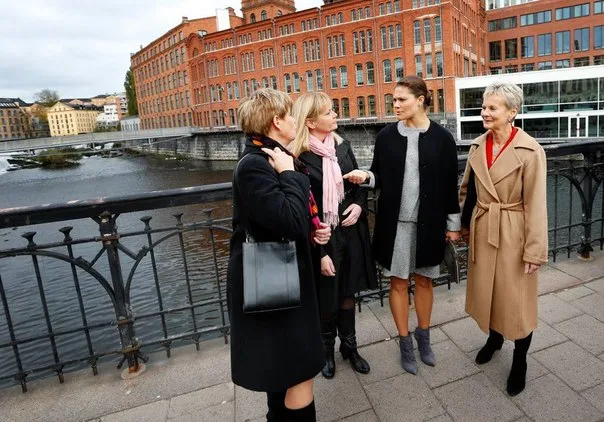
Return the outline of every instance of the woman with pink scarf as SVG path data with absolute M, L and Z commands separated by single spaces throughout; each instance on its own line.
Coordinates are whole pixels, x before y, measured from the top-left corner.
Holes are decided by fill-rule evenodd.
M 367 190 L 342 179 L 342 175 L 358 168 L 350 143 L 344 140 L 334 132 L 338 126 L 330 97 L 322 92 L 312 92 L 301 95 L 294 103 L 292 114 L 297 122 L 296 138 L 287 148 L 308 167 L 311 189 L 317 203 L 321 220 L 332 227 L 331 239 L 325 246 L 315 249 L 313 260 L 315 266 L 322 335 L 326 358 L 322 373 L 325 378 L 333 378 L 335 374 L 334 349 L 336 334 L 340 339 L 340 352 L 345 360 L 349 359 L 354 370 L 360 373 L 369 373 L 370 365 L 358 354 L 356 338 L 354 293 L 377 287 L 375 264 L 371 253 L 370 238 L 367 219 Z

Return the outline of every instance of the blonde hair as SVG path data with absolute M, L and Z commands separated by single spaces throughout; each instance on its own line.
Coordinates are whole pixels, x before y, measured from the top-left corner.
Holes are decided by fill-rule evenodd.
M 268 135 L 272 126 L 274 117 L 284 118 L 287 113 L 291 111 L 292 105 L 292 99 L 284 92 L 268 88 L 264 88 L 257 90 L 249 96 L 243 99 L 240 103 L 237 110 L 237 116 L 239 124 L 243 132 L 247 135 Z
M 294 156 L 298 157 L 301 153 L 309 151 L 309 142 L 310 132 L 306 124 L 307 119 L 315 120 L 326 108 L 332 109 L 332 101 L 330 97 L 323 92 L 310 92 L 300 95 L 293 104 L 292 114 L 296 120 L 296 136 L 293 142 L 287 147 Z M 333 135 L 338 145 L 342 142 L 342 138 L 334 132 Z

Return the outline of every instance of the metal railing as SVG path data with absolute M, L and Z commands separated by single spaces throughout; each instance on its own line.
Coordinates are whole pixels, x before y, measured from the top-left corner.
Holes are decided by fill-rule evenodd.
M 168 357 L 177 342 L 194 343 L 199 350 L 201 341 L 210 336 L 222 336 L 227 342 L 229 326 L 226 310 L 225 286 L 230 232 L 230 183 L 125 196 L 42 206 L 0 209 L 0 236 L 15 236 L 10 247 L 0 250 L 0 381 L 7 385 L 14 379 L 26 392 L 28 379 L 54 372 L 62 383 L 65 372 L 88 365 L 96 375 L 99 360 L 119 360 L 118 368 L 127 361 L 129 371 L 136 374 L 149 351 L 164 350 Z M 604 141 L 579 144 L 554 145 L 546 147 L 550 163 L 548 174 L 548 201 L 550 252 L 553 258 L 576 250 L 587 259 L 594 246 L 604 246 L 604 198 L 602 186 Z M 379 298 L 382 302 L 388 291 L 388 282 L 381 277 L 378 289 L 358 295 L 359 308 L 366 298 Z M 435 284 L 451 284 L 448 275 L 435 279 Z M 27 227 L 30 231 L 20 234 L 10 228 Z M 459 172 L 464 170 L 466 157 L 459 159 Z M 209 203 L 217 210 L 202 210 Z M 143 210 L 155 215 L 140 215 Z

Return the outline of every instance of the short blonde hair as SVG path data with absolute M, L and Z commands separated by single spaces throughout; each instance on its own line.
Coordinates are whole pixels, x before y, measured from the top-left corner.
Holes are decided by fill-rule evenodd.
M 308 92 L 298 97 L 293 105 L 292 114 L 296 120 L 296 136 L 294 140 L 288 147 L 290 151 L 293 155 L 298 156 L 302 153 L 309 151 L 309 142 L 310 132 L 306 124 L 307 119 L 315 120 L 326 108 L 330 109 L 333 107 L 331 98 L 325 92 Z M 339 145 L 342 141 L 342 138 L 334 132 L 334 138 Z
M 292 99 L 284 92 L 268 88 L 264 88 L 257 90 L 249 96 L 243 99 L 240 103 L 237 110 L 237 116 L 239 124 L 243 132 L 247 135 L 268 135 L 272 126 L 274 117 L 284 118 L 287 113 L 291 111 L 292 105 Z
M 486 88 L 483 94 L 483 100 L 492 95 L 497 95 L 503 98 L 508 109 L 516 109 L 520 113 L 524 98 L 522 89 L 516 85 L 508 82 L 500 81 L 496 81 Z

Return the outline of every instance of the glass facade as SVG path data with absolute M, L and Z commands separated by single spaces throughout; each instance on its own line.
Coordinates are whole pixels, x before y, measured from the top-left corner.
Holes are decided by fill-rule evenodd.
M 580 78 L 555 81 L 535 82 L 520 84 L 524 95 L 524 103 L 515 124 L 523 128 L 529 135 L 539 138 L 559 138 L 604 137 L 604 77 L 588 77 L 584 78 Z M 485 87 L 459 89 L 461 140 L 471 140 L 485 131 L 479 118 L 482 104 L 482 97 Z M 562 63 L 555 62 L 557 66 L 564 67 L 568 66 L 568 62 Z

